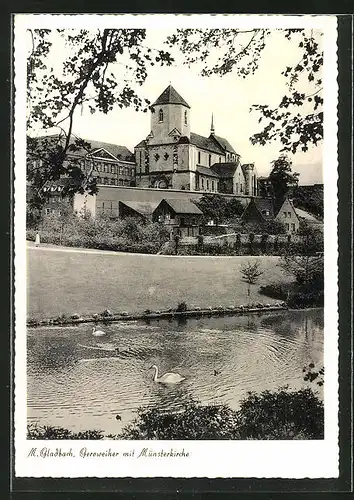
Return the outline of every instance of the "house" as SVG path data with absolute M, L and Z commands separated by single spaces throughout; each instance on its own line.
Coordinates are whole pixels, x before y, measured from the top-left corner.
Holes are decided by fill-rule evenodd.
M 191 131 L 191 108 L 181 95 L 170 85 L 169 85 L 156 100 L 152 106 L 151 121 L 151 130 L 145 139 L 139 142 L 134 148 L 137 167 L 137 173 L 136 180 L 137 186 L 145 188 L 169 189 L 217 193 L 224 193 L 255 196 L 257 191 L 256 170 L 254 164 L 242 165 L 240 156 L 234 149 L 227 139 L 216 135 L 212 115 L 210 134 L 207 138 Z
M 126 200 L 127 201 L 119 201 L 119 217 L 123 218 L 130 217 L 135 217 L 143 219 L 152 220 L 153 214 L 158 205 L 158 202 L 146 202 L 148 201 L 143 202 Z
M 244 211 L 241 217 L 241 221 L 246 222 L 252 222 L 260 224 L 268 222 L 277 222 L 283 224 L 287 233 L 298 233 L 300 221 L 295 209 L 290 199 L 286 198 L 280 203 L 276 204 L 272 198 L 252 198 L 252 199 Z
M 64 165 L 67 166 L 71 164 L 80 167 L 83 172 L 89 177 L 96 178 L 98 185 L 130 186 L 135 186 L 135 166 L 134 155 L 129 149 L 124 146 L 98 141 L 85 139 L 86 142 L 90 144 L 90 148 L 78 147 L 68 152 Z M 32 142 L 31 151 L 28 153 L 27 162 L 30 167 L 40 167 L 46 156 L 46 150 L 50 151 L 50 147 L 55 147 L 63 144 L 64 136 L 57 134 L 51 135 L 28 139 Z M 38 145 L 38 151 L 33 145 L 33 141 L 36 141 Z M 69 143 L 74 144 L 74 137 Z
M 163 223 L 170 229 L 172 234 L 182 236 L 180 237 L 191 236 L 198 236 L 200 233 L 200 228 L 203 212 L 191 201 L 175 199 L 162 199 L 153 213 L 153 221 Z

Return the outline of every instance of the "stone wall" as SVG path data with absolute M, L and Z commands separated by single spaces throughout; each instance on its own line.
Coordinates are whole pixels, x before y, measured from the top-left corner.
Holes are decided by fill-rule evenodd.
M 200 199 L 203 195 L 203 193 L 190 191 L 170 189 L 155 189 L 130 187 L 108 186 L 100 186 L 97 195 L 91 196 L 75 195 L 74 204 L 75 210 L 79 211 L 83 206 L 86 197 L 86 204 L 92 214 L 95 215 L 97 205 L 102 208 L 102 201 L 107 207 L 111 205 L 105 203 L 107 202 L 129 201 L 148 202 L 159 202 L 165 198 L 185 200 L 187 201 Z M 242 204 L 246 206 L 250 202 L 250 197 L 246 196 L 222 195 L 229 199 L 232 198 L 238 198 Z M 114 202 L 112 206 L 117 206 Z

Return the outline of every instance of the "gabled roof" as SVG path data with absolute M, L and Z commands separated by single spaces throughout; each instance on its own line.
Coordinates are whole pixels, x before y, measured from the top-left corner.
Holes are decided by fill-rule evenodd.
M 219 163 L 214 163 L 210 168 L 217 173 L 218 176 L 224 178 L 232 178 L 234 175 L 239 165 L 238 163 L 234 162 L 221 162 Z
M 124 161 L 133 161 L 133 154 L 127 147 L 115 144 L 99 141 L 80 138 L 87 142 L 91 145 L 90 153 L 93 154 L 97 151 L 104 149 L 106 151 L 117 159 L 120 159 Z M 61 137 L 59 134 L 51 134 L 53 135 L 42 136 L 35 138 L 41 143 L 48 144 L 52 143 L 54 144 L 60 142 L 61 144 L 64 140 L 64 136 Z M 85 156 L 90 152 L 83 148 L 79 148 L 76 152 L 70 151 L 69 150 L 69 154 L 81 156 Z M 76 137 L 72 136 L 70 140 L 70 144 L 74 144 Z
M 212 139 L 210 137 L 208 138 L 192 132 L 190 134 L 190 140 L 189 142 L 194 145 L 201 149 L 204 149 L 215 153 L 224 155 L 225 153 L 223 149 Z
M 318 223 L 322 222 L 320 221 L 315 217 L 309 213 L 301 209 L 297 208 L 294 207 L 295 213 L 296 211 L 297 216 L 307 221 L 312 222 L 320 222 Z
M 151 215 L 156 208 L 158 206 L 159 202 L 147 202 L 127 201 L 120 201 L 120 202 L 138 213 L 142 215 L 147 216 Z
M 210 168 L 198 165 L 196 168 L 196 172 L 200 173 L 200 174 L 208 176 L 213 177 L 219 178 L 219 175 Z
M 99 141 L 84 139 L 91 144 L 93 154 L 97 150 L 104 149 L 118 159 L 128 161 L 132 161 L 133 153 L 125 146 L 118 145 L 110 143 L 106 143 L 101 141 Z
M 187 103 L 170 84 L 162 93 L 157 99 L 153 105 L 153 106 L 161 104 L 180 104 L 188 108 L 190 108 L 190 107 Z
M 169 205 L 176 214 L 194 214 L 203 215 L 203 212 L 192 202 L 188 200 L 172 199 L 167 198 L 169 199 L 164 198 L 160 203 L 165 202 Z
M 299 215 L 293 205 L 290 199 L 286 197 L 282 201 L 280 200 L 276 203 L 273 199 L 269 198 L 252 198 L 250 202 L 247 206 L 242 216 L 247 212 L 249 207 L 252 205 L 256 208 L 264 220 L 274 220 L 277 216 L 282 208 L 285 202 L 288 201 L 294 211 L 296 216 L 299 217 Z
M 214 134 L 211 134 L 210 138 L 212 138 L 220 145 L 223 150 L 236 154 L 237 154 L 236 152 L 231 145 L 226 139 L 221 137 Z
M 135 148 L 144 147 L 146 146 L 146 140 L 143 140 L 139 142 L 135 147 Z
M 115 157 L 108 151 L 104 148 L 99 148 L 101 149 L 97 149 L 91 153 L 91 156 L 95 158 L 100 158 L 107 159 L 116 160 L 116 157 Z
M 275 215 L 274 205 L 272 199 L 260 199 L 256 198 L 258 199 L 253 199 L 254 204 L 262 216 L 265 220 L 270 220 L 274 219 Z

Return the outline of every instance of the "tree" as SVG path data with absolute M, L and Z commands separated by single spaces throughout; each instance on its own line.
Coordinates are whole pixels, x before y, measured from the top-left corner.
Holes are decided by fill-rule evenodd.
M 248 287 L 247 292 L 248 297 L 250 297 L 250 293 L 251 285 L 252 285 L 256 284 L 260 276 L 263 275 L 264 271 L 259 268 L 260 264 L 258 260 L 252 264 L 249 260 L 245 266 L 244 264 L 242 268 L 241 267 L 242 281 L 246 283 L 247 283 Z
M 217 225 L 223 221 L 225 214 L 226 207 L 227 203 L 226 198 L 218 194 L 205 194 L 197 201 L 195 203 L 200 209 L 204 215 L 204 222 L 209 222 L 207 221 L 213 220 L 215 223 Z
M 216 225 L 226 221 L 226 220 L 238 217 L 243 213 L 244 209 L 242 203 L 238 200 L 234 198 L 229 199 L 219 194 L 205 194 L 197 201 L 194 203 L 203 211 L 205 223 L 212 219 Z
M 322 82 L 321 69 L 323 65 L 323 53 L 321 47 L 321 33 L 306 29 L 287 29 L 281 30 L 259 29 L 179 29 L 167 39 L 170 46 L 177 45 L 185 58 L 185 64 L 194 65 L 200 61 L 203 65 L 201 76 L 209 76 L 215 74 L 222 76 L 235 71 L 238 77 L 245 78 L 254 74 L 257 70 L 264 50 L 272 35 L 283 36 L 282 43 L 296 45 L 299 51 L 299 59 L 296 64 L 285 67 L 282 72 L 287 86 L 287 92 L 281 98 L 277 106 L 272 107 L 268 104 L 261 103 L 252 105 L 251 110 L 259 113 L 259 123 L 263 123 L 263 130 L 254 134 L 250 139 L 251 143 L 264 145 L 272 141 L 279 140 L 281 145 L 280 151 L 288 151 L 294 154 L 299 150 L 307 151 L 310 144 L 316 144 L 323 139 Z M 301 85 L 305 80 L 312 88 L 306 95 L 301 89 Z
M 272 161 L 272 169 L 269 178 L 270 182 L 271 182 L 275 199 L 281 202 L 289 190 L 289 188 L 297 185 L 298 181 L 299 173 L 293 173 L 291 168 L 292 164 L 291 160 L 285 155 L 280 155 L 278 159 Z
M 292 195 L 293 202 L 295 206 L 307 211 L 316 217 L 323 218 L 324 212 L 324 200 L 323 185 L 314 185 L 312 186 L 297 186 Z
M 300 243 L 290 245 L 287 253 L 282 256 L 279 264 L 287 274 L 294 277 L 298 285 L 302 287 L 306 293 L 313 291 L 317 292 L 323 290 L 324 286 L 324 270 L 323 243 L 323 236 L 320 230 L 302 222 L 298 233 L 301 238 Z
M 225 218 L 228 219 L 232 219 L 239 218 L 242 214 L 244 211 L 244 207 L 238 198 L 231 198 L 227 200 L 225 208 Z
M 97 191 L 95 180 L 91 176 L 91 172 L 84 174 L 75 160 L 66 161 L 68 153 L 73 153 L 83 148 L 90 153 L 90 144 L 73 135 L 74 116 L 78 109 L 87 105 L 91 113 L 101 112 L 106 114 L 116 106 L 121 108 L 132 106 L 137 111 L 141 110 L 145 112 L 149 109 L 150 101 L 139 96 L 133 85 L 141 86 L 146 79 L 149 67 L 155 64 L 170 65 L 173 60 L 168 52 L 161 50 L 154 50 L 144 45 L 147 30 L 141 29 L 53 30 L 35 29 L 29 31 L 31 42 L 27 71 L 27 93 L 28 113 L 27 126 L 29 132 L 39 126 L 44 129 L 56 128 L 60 132 L 54 140 L 37 140 L 29 136 L 27 143 L 28 157 L 30 165 L 27 171 L 28 179 L 33 187 L 33 204 L 40 207 L 47 200 L 43 189 L 48 182 L 55 181 L 64 175 L 70 180 L 62 195 L 88 191 L 91 195 Z

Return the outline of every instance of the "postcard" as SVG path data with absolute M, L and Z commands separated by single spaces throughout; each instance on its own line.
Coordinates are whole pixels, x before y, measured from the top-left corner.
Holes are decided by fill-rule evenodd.
M 45 15 L 17 14 L 14 19 L 15 151 L 15 438 L 15 477 L 81 477 L 338 478 L 337 135 L 337 25 L 335 16 L 115 14 L 105 15 Z

